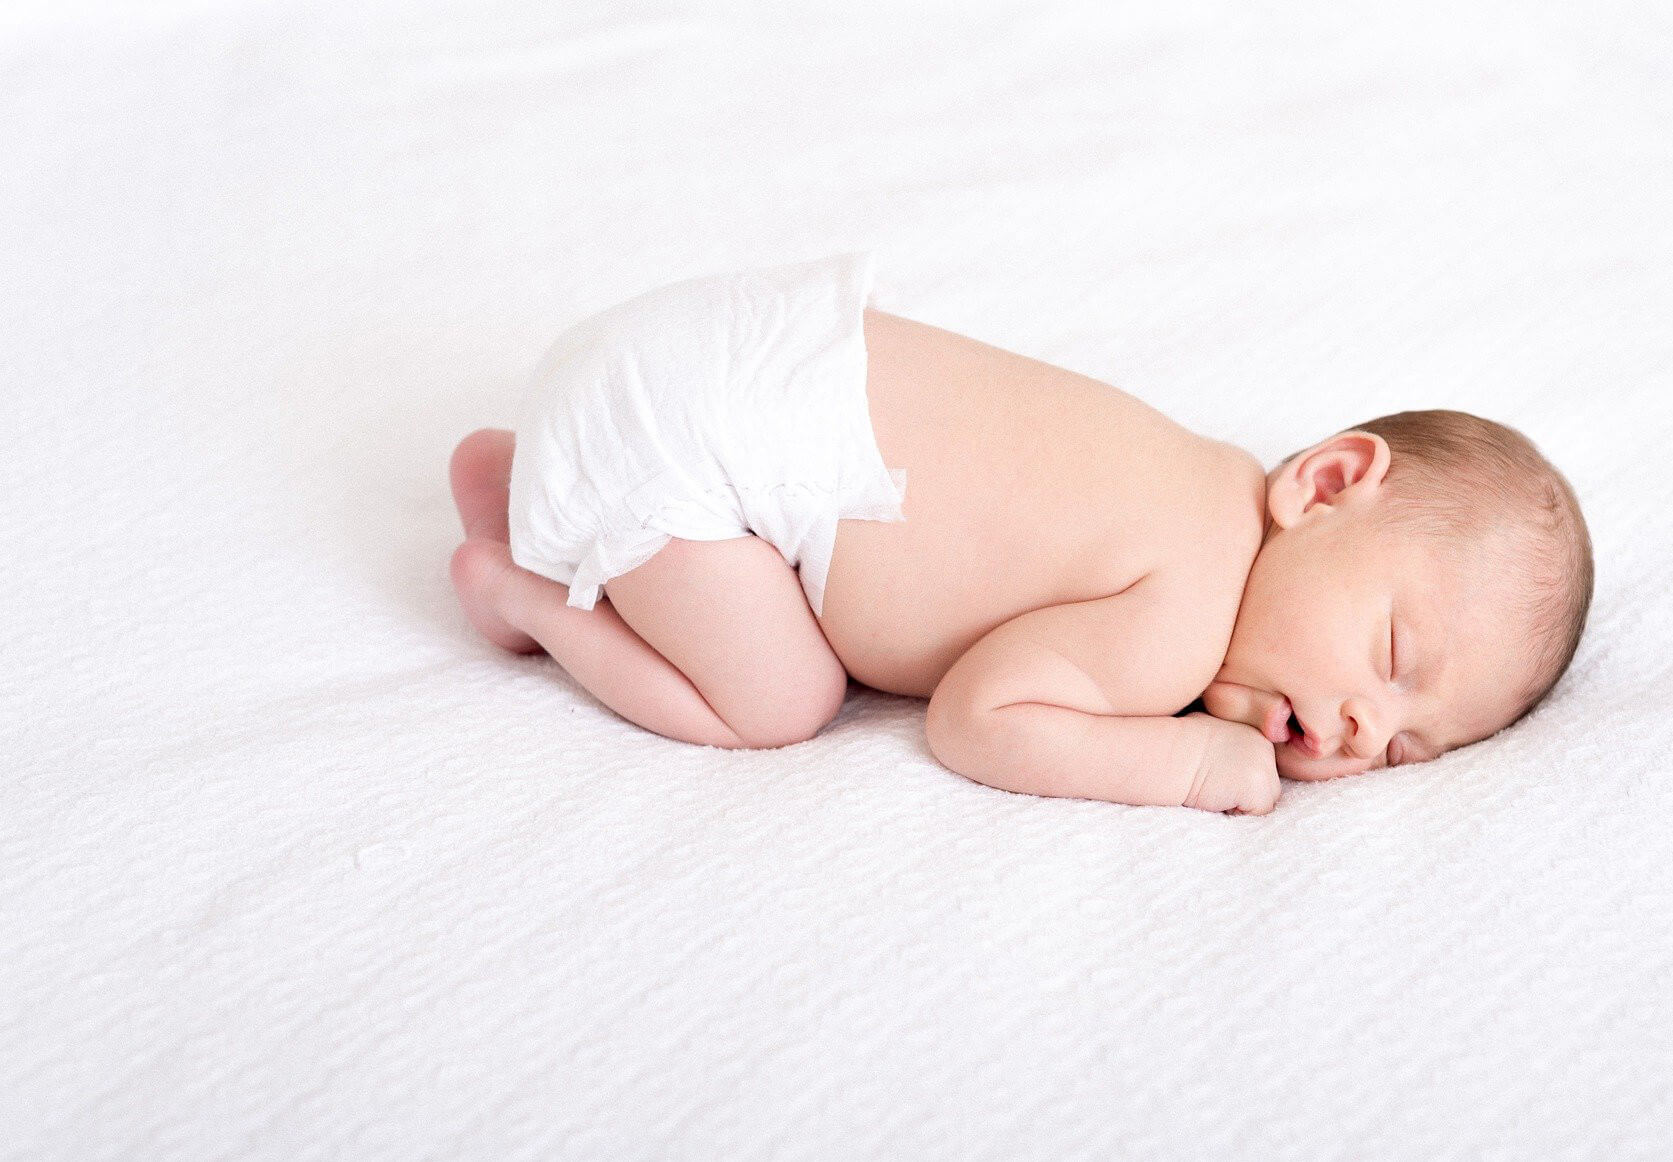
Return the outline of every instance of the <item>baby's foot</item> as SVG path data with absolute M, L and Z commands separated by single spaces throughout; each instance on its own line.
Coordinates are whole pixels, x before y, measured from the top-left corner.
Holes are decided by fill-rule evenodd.
M 538 653 L 543 649 L 534 638 L 512 626 L 499 613 L 500 594 L 507 580 L 514 580 L 509 573 L 517 568 L 511 558 L 508 546 L 502 541 L 483 538 L 467 539 L 452 555 L 450 573 L 461 605 L 470 623 L 483 637 L 504 649 L 517 653 Z
M 508 515 L 509 483 L 516 434 L 506 429 L 480 429 L 465 437 L 454 450 L 450 464 L 451 487 L 467 539 L 484 538 L 509 543 Z

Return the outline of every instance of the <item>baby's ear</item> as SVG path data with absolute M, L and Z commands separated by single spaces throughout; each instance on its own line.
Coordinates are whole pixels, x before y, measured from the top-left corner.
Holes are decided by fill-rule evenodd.
M 1386 476 L 1390 462 L 1390 451 L 1385 440 L 1373 433 L 1353 430 L 1338 434 L 1298 454 L 1277 473 L 1268 490 L 1268 504 L 1274 521 L 1286 529 L 1292 527 L 1317 506 L 1335 507 L 1350 489 L 1377 489 Z

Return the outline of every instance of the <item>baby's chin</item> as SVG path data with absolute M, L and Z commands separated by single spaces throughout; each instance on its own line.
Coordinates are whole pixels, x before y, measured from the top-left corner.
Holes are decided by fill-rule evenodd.
M 1299 753 L 1288 743 L 1276 744 L 1276 766 L 1281 777 L 1298 781 L 1323 781 L 1360 774 L 1369 769 L 1371 764 L 1357 759 L 1346 760 L 1340 757 L 1324 759 L 1313 759 Z

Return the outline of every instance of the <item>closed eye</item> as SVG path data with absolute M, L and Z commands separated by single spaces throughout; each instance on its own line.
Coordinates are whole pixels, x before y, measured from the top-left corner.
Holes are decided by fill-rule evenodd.
M 1393 682 L 1395 671 L 1395 639 L 1394 624 L 1391 616 L 1390 620 L 1388 660 L 1388 681 Z M 1391 739 L 1383 757 L 1384 767 L 1390 767 L 1396 765 L 1393 749 L 1393 740 Z

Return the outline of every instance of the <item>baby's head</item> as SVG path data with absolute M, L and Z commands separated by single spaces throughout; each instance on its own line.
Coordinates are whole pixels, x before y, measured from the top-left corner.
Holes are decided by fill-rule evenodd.
M 1372 420 L 1292 455 L 1267 474 L 1264 540 L 1250 570 L 1226 659 L 1202 700 L 1209 713 L 1249 723 L 1278 741 L 1279 774 L 1292 779 L 1324 779 L 1424 760 L 1493 735 L 1537 706 L 1568 667 L 1578 645 L 1592 598 L 1593 566 L 1589 534 L 1572 487 L 1524 435 L 1503 425 L 1455 410 L 1402 412 Z

